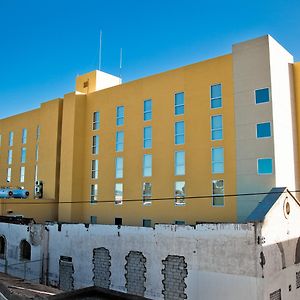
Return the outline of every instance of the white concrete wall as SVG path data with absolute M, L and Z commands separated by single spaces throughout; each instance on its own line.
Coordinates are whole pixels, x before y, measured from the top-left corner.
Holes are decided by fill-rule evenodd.
M 12 224 L 4 223 L 0 223 L 0 234 L 6 238 L 6 257 L 4 259 L 0 259 L 0 272 L 5 272 L 5 260 L 6 258 L 7 268 L 7 273 L 13 276 L 24 278 L 24 273 L 26 279 L 31 280 L 35 282 L 39 282 L 41 271 L 43 251 L 44 229 L 43 225 L 37 225 L 29 226 Z M 24 239 L 31 244 L 31 261 L 24 261 L 20 260 L 20 242 Z
M 291 89 L 293 85 L 293 75 L 291 71 L 291 65 L 293 62 L 293 56 L 289 53 L 270 36 L 268 38 L 269 42 L 270 64 L 271 77 L 272 97 L 273 122 L 274 142 L 275 165 L 276 183 L 276 187 L 287 187 L 293 191 L 295 188 L 295 160 L 297 156 L 296 151 L 297 137 L 296 130 L 296 126 L 293 124 L 295 115 L 293 91 Z
M 105 225 L 91 225 L 87 229 L 83 224 L 69 225 L 64 224 L 59 232 L 57 225 L 48 226 L 50 231 L 49 252 L 51 256 L 50 265 L 50 280 L 54 284 L 58 282 L 59 257 L 63 255 L 72 257 L 74 266 L 74 284 L 76 289 L 93 284 L 92 259 L 94 248 L 103 247 L 109 249 L 111 257 L 111 288 L 116 290 L 125 291 L 125 257 L 131 250 L 141 251 L 146 258 L 146 291 L 145 296 L 155 299 L 163 299 L 162 292 L 163 288 L 162 261 L 169 255 L 177 255 L 184 256 L 187 264 L 188 274 L 186 281 L 187 286 L 186 293 L 189 299 L 215 299 L 262 299 L 255 296 L 262 293 L 262 284 L 256 276 L 257 272 L 255 227 L 251 224 L 238 225 L 232 224 L 210 224 L 198 225 L 196 229 L 187 226 L 159 225 L 154 228 L 128 227 L 122 226 L 119 230 L 117 226 Z
M 300 233 L 300 205 L 287 193 L 282 195 L 269 212 L 266 217 L 262 227 L 262 235 L 265 241 L 262 250 L 264 253 L 266 259 L 266 263 L 264 267 L 265 289 L 265 299 L 269 299 L 269 294 L 281 288 L 282 295 L 282 299 L 300 299 L 300 289 L 296 287 L 296 272 L 300 272 L 300 264 L 295 264 L 295 256 L 296 246 Z M 290 215 L 285 214 L 284 209 L 286 200 L 289 202 L 290 208 Z M 277 243 L 281 243 L 283 249 L 285 266 L 282 263 L 282 256 Z M 291 291 L 289 291 L 289 285 L 291 285 Z
M 122 83 L 122 82 L 121 78 L 115 76 L 101 71 L 96 70 L 96 91 L 104 89 L 118 85 Z

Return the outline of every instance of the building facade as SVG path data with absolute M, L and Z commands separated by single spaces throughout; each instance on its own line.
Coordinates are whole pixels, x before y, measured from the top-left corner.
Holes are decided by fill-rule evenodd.
M 0 183 L 4 186 L 22 186 L 30 191 L 29 199 L 1 199 L 1 215 L 13 214 L 34 217 L 37 221 L 56 220 L 63 222 L 82 222 L 152 226 L 156 223 L 192 224 L 211 221 L 226 222 L 244 221 L 264 196 L 255 193 L 266 193 L 273 187 L 287 187 L 292 191 L 297 190 L 299 164 L 298 159 L 299 122 L 298 118 L 300 91 L 300 63 L 293 63 L 293 57 L 269 35 L 234 45 L 230 54 L 215 58 L 123 84 L 119 78 L 100 71 L 96 71 L 77 77 L 75 91 L 55 100 L 43 103 L 39 109 L 0 120 L 1 147 L 0 162 Z M 34 185 L 37 180 L 43 181 L 43 199 L 34 199 Z

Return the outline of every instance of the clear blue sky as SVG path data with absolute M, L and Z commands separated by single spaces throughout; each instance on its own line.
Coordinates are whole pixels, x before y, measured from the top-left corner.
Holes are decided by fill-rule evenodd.
M 56 98 L 74 90 L 75 76 L 96 69 L 98 62 L 99 32 L 102 28 L 103 57 L 102 70 L 115 75 L 119 75 L 119 50 L 123 47 L 123 81 L 128 81 L 202 60 L 231 52 L 231 44 L 269 33 L 294 55 L 296 61 L 300 61 L 300 0 L 209 1 L 193 0 L 78 0 L 0 0 L 0 88 L 1 118 L 38 107 L 42 102 Z

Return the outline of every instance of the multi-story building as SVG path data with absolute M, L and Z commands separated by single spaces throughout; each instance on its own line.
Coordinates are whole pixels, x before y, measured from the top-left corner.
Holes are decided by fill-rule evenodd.
M 272 187 L 288 187 L 292 192 L 297 189 L 299 167 L 297 145 L 300 136 L 300 122 L 297 117 L 300 107 L 300 63 L 294 63 L 291 55 L 270 36 L 264 37 L 233 45 L 232 53 L 222 56 L 123 84 L 119 78 L 100 71 L 94 71 L 76 78 L 76 91 L 55 100 L 43 103 L 39 109 L 0 120 L 1 147 L 0 162 L 0 183 L 4 186 L 23 186 L 31 192 L 29 199 L 1 199 L 1 215 L 20 214 L 40 221 L 55 220 L 66 222 L 94 222 L 108 224 L 148 225 L 156 223 L 189 223 L 216 221 L 243 221 Z M 43 199 L 34 199 L 34 187 L 36 179 L 43 181 Z

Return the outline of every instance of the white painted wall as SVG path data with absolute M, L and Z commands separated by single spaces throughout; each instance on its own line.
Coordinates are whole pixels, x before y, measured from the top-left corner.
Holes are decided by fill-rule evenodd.
M 274 140 L 275 167 L 276 181 L 276 186 L 279 187 L 285 186 L 292 190 L 295 190 L 295 160 L 297 156 L 296 151 L 297 138 L 296 127 L 293 123 L 294 121 L 294 96 L 292 91 L 293 79 L 293 75 L 291 71 L 291 65 L 293 62 L 293 56 L 289 53 L 270 36 L 268 36 L 269 46 L 272 95 L 273 124 Z
M 121 84 L 122 82 L 121 78 L 115 76 L 98 70 L 96 70 L 96 91 L 111 87 Z

